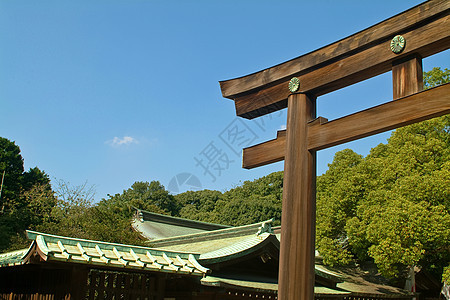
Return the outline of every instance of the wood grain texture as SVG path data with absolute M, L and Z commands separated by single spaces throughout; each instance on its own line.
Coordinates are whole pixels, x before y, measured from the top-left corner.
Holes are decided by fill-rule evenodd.
M 423 90 L 423 78 L 422 59 L 420 56 L 414 55 L 414 56 L 405 58 L 404 60 L 396 61 L 393 62 L 392 72 L 393 84 L 393 100 L 403 97 L 419 92 Z
M 250 169 L 262 166 L 284 160 L 285 154 L 286 138 L 286 134 L 279 136 L 275 139 L 271 140 L 249 147 L 243 149 L 242 162 L 242 167 L 246 169 Z M 277 131 L 287 133 L 284 129 L 283 131 Z
M 314 51 L 280 64 L 249 75 L 220 82 L 222 93 L 224 97 L 232 99 L 236 96 L 254 90 L 281 80 L 287 80 L 299 73 L 307 71 L 310 68 L 320 64 L 326 64 L 330 61 L 337 60 L 343 56 L 358 52 L 374 44 L 378 43 L 382 40 L 388 40 L 397 34 L 406 31 L 420 23 L 436 17 L 443 12 L 450 9 L 450 2 L 446 0 L 433 0 L 421 4 L 350 36 Z
M 441 116 L 450 113 L 450 84 L 446 84 L 441 86 L 424 91 L 393 101 L 377 106 L 328 122 L 313 122 L 309 124 L 308 137 L 308 150 L 319 150 L 400 127 L 435 117 Z M 286 137 L 281 131 L 276 139 L 247 148 L 243 149 L 243 167 L 249 169 L 274 162 L 283 160 L 285 155 Z
M 314 118 L 314 103 L 304 94 L 294 94 L 289 97 L 286 142 L 286 156 L 284 172 L 280 251 L 278 291 L 278 299 L 287 300 L 314 300 L 314 279 L 315 275 L 314 268 L 315 216 L 315 165 L 316 157 L 315 153 L 307 150 L 307 135 L 308 127 L 307 122 Z
M 315 96 L 319 96 L 384 73 L 391 70 L 393 62 L 412 55 L 418 55 L 424 58 L 450 48 L 450 16 L 448 11 L 446 15 L 432 22 L 410 31 L 402 33 L 406 41 L 406 46 L 402 53 L 396 54 L 390 50 L 390 40 L 387 40 L 356 53 L 324 66 L 318 66 L 314 69 L 310 69 L 307 73 L 296 75 L 300 80 L 300 92 L 308 93 Z M 248 94 L 235 97 L 236 115 L 246 118 L 251 119 L 286 107 L 286 100 L 290 93 L 288 86 L 289 79 L 277 82 L 273 85 L 262 88 Z

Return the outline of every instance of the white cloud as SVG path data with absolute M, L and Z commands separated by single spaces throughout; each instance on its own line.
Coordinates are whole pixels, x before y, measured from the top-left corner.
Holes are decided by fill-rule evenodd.
M 139 142 L 138 140 L 130 136 L 124 136 L 123 138 L 115 137 L 111 140 L 105 142 L 111 146 L 116 147 L 124 146 L 122 145 L 138 144 Z

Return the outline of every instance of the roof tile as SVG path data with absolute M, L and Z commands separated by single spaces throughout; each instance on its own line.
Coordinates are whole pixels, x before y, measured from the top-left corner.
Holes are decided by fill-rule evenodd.
M 0 254 L 0 267 L 28 263 L 32 253 L 38 253 L 44 261 L 57 261 L 69 263 L 80 263 L 99 266 L 103 265 L 112 267 L 138 269 L 150 271 L 165 272 L 203 276 L 211 270 L 200 265 L 197 260 L 200 255 L 194 255 L 190 253 L 161 250 L 145 247 L 110 243 L 51 235 L 32 231 L 27 231 L 28 238 L 33 240 L 32 244 L 30 248 L 12 252 Z

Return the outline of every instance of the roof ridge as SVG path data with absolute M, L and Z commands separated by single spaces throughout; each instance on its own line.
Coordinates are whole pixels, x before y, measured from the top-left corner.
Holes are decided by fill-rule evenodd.
M 18 264 L 29 262 L 33 254 L 37 253 L 45 261 L 55 261 L 67 263 L 82 263 L 94 266 L 96 265 L 105 266 L 122 269 L 123 268 L 162 272 L 176 273 L 199 276 L 204 275 L 211 270 L 204 267 L 198 262 L 199 255 L 185 252 L 177 252 L 169 250 L 157 249 L 146 247 L 103 242 L 59 236 L 32 231 L 27 231 L 28 238 L 33 240 L 31 245 L 26 254 L 20 257 L 14 257 L 14 260 L 5 261 L 9 264 L 13 263 Z
M 169 253 L 172 255 L 181 255 L 186 256 L 193 253 L 189 252 L 185 252 L 169 250 L 157 249 L 151 247 L 145 246 L 130 245 L 126 244 L 114 243 L 92 240 L 76 238 L 55 235 L 44 233 L 28 230 L 26 230 L 27 236 L 29 240 L 38 241 L 39 237 L 44 239 L 45 243 L 62 241 L 66 244 L 75 246 L 79 243 L 85 246 L 92 246 L 99 245 L 111 250 L 115 248 L 120 249 L 132 249 L 141 252 L 148 251 L 151 253 L 160 253 L 164 252 Z
M 262 233 L 267 230 L 267 226 L 271 224 L 274 218 L 261 222 L 246 225 L 235 227 L 204 232 L 191 234 L 172 237 L 154 240 L 148 242 L 154 247 L 159 247 L 172 245 L 180 242 L 199 241 L 208 239 L 209 240 L 227 237 L 230 236 L 235 236 L 239 234 L 253 233 L 256 235 L 260 232 Z M 259 231 L 260 228 L 264 228 L 264 230 Z
M 27 252 L 28 250 L 28 248 L 24 248 L 22 249 L 16 250 L 0 253 L 0 258 L 5 258 L 16 255 Z
M 240 253 L 244 253 L 249 250 L 266 241 L 272 234 L 266 232 L 262 234 L 249 237 L 243 240 L 231 245 L 215 250 L 205 253 L 201 254 L 199 258 L 202 262 L 206 261 L 210 262 L 215 261 L 223 257 L 227 257 L 234 256 Z
M 23 248 L 25 249 L 16 250 L 3 253 L 0 253 L 0 267 L 6 266 L 10 266 L 19 265 L 23 263 L 22 258 L 26 255 L 24 254 L 28 253 L 29 248 Z
M 162 223 L 176 225 L 180 225 L 181 222 L 183 226 L 195 228 L 202 227 L 208 227 L 204 230 L 216 230 L 220 228 L 231 228 L 232 226 L 214 223 L 206 222 L 179 217 L 161 214 L 153 212 L 148 211 L 134 207 L 136 211 L 134 218 L 142 222 L 145 221 L 143 214 L 151 215 L 153 217 L 152 221 L 158 221 Z M 195 224 L 197 226 L 191 226 Z

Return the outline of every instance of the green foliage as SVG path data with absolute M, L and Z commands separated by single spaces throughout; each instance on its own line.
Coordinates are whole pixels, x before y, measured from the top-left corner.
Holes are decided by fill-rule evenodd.
M 283 181 L 283 172 L 275 172 L 253 181 L 246 181 L 241 185 L 224 193 L 222 198 L 217 202 L 215 211 L 216 213 L 216 222 L 235 226 L 240 225 L 244 225 L 263 221 L 274 218 L 274 225 L 279 225 L 281 222 L 281 209 Z
M 329 166 L 328 170 L 324 175 L 317 177 L 317 213 L 316 211 L 317 219 L 316 231 L 317 241 L 317 248 L 324 258 L 324 262 L 330 265 L 341 264 L 347 264 L 352 256 L 345 247 L 347 240 L 347 236 L 345 230 L 346 220 L 355 216 L 356 210 L 356 204 L 365 193 L 363 182 L 364 178 L 355 173 L 355 168 L 357 168 L 362 161 L 362 157 L 349 149 L 336 153 L 333 161 Z
M 91 221 L 87 214 L 88 210 L 92 207 L 92 203 L 94 192 L 93 187 L 87 187 L 87 183 L 77 186 L 72 186 L 68 183 L 61 180 L 57 182 L 57 186 L 55 189 L 55 204 L 51 209 L 50 213 L 43 223 L 39 224 L 34 224 L 29 228 L 39 231 L 45 232 L 51 234 L 67 236 L 78 238 L 89 238 L 89 234 L 87 233 L 85 228 L 87 223 Z M 33 196 L 37 198 L 38 194 Z
M 201 191 L 190 191 L 174 196 L 181 206 L 180 215 L 181 217 L 203 221 L 235 226 L 250 224 L 267 220 L 273 218 L 275 219 L 274 224 L 279 226 L 281 219 L 281 211 L 283 176 L 283 172 L 276 172 L 252 181 L 245 181 L 242 185 L 232 189 L 222 194 L 221 192 L 205 190 Z
M 255 223 L 274 218 L 276 219 L 274 225 L 280 224 L 281 214 L 281 206 L 279 201 L 273 196 L 269 195 L 267 196 L 251 196 L 245 199 L 233 198 L 227 198 L 226 195 L 224 200 L 220 200 L 215 210 L 215 222 L 228 225 L 237 226 Z
M 110 242 L 137 245 L 144 245 L 144 241 L 138 232 L 134 231 L 131 226 L 130 218 L 125 218 L 116 212 L 113 207 L 101 205 L 96 205 L 89 209 L 86 214 L 90 221 L 86 223 L 85 229 L 89 236 L 88 238 L 91 239 Z
M 54 221 L 52 214 L 54 210 L 58 203 L 58 199 L 55 197 L 54 193 L 49 184 L 36 184 L 23 194 L 24 199 L 27 203 L 27 209 L 29 213 L 27 215 L 28 221 L 27 219 L 28 228 L 34 228 L 42 224 L 52 222 Z
M 369 155 L 364 158 L 348 149 L 337 153 L 328 171 L 317 179 L 317 248 L 324 257 L 324 261 L 329 264 L 344 264 L 355 258 L 364 261 L 370 259 L 374 261 L 382 274 L 389 277 L 403 277 L 409 266 L 419 266 L 437 275 L 442 273 L 450 258 L 450 115 L 400 128 L 393 132 L 387 144 L 381 144 L 372 149 Z M 425 89 L 448 82 L 450 78 L 450 70 L 435 68 L 429 72 L 424 73 Z
M 104 200 L 97 204 L 93 204 L 94 194 L 94 186 L 87 186 L 87 183 L 77 186 L 72 186 L 64 181 L 58 181 L 55 192 L 51 191 L 36 189 L 29 192 L 30 203 L 34 203 L 33 207 L 37 207 L 38 216 L 45 211 L 45 217 L 39 218 L 28 228 L 37 231 L 58 235 L 111 242 L 141 245 L 142 243 L 138 233 L 132 230 L 130 222 L 131 217 L 128 213 L 128 206 L 123 212 L 123 207 L 117 207 L 111 202 Z M 49 205 L 51 198 L 54 202 L 54 205 Z M 17 239 L 18 243 L 20 246 L 20 239 Z
M 36 185 L 40 185 L 50 188 L 49 182 L 50 183 L 49 177 L 45 172 L 41 171 L 38 167 L 34 167 L 27 171 L 22 174 L 22 188 L 25 192 L 31 189 Z
M 156 180 L 151 182 L 136 182 L 128 189 L 121 194 L 117 194 L 113 196 L 109 195 L 107 199 L 103 199 L 98 203 L 86 209 L 84 216 L 87 220 L 82 228 L 88 238 L 103 241 L 138 245 L 142 245 L 143 241 L 138 233 L 132 230 L 130 221 L 136 208 L 164 214 L 176 215 L 179 210 L 179 206 L 173 196 Z
M 450 283 L 450 263 L 449 265 L 445 267 L 443 273 L 442 278 L 442 282 L 446 283 L 448 286 Z
M 173 215 L 178 215 L 180 207 L 174 197 L 157 181 L 153 181 L 151 182 L 136 182 L 128 189 L 121 194 L 117 194 L 113 196 L 109 195 L 109 199 L 104 199 L 100 201 L 99 206 L 112 206 L 116 212 L 126 218 L 130 218 L 134 212 L 134 208 L 137 208 L 158 213 Z
M 217 201 L 222 198 L 222 193 L 218 191 L 204 190 L 199 191 L 188 191 L 174 196 L 176 200 L 179 204 L 181 208 L 179 212 L 179 216 L 185 218 L 189 219 L 202 221 L 206 222 L 210 222 L 216 219 L 214 210 L 216 206 Z
M 140 245 L 143 243 L 138 233 L 132 230 L 130 222 L 134 212 L 134 208 L 138 208 L 159 213 L 172 214 L 176 214 L 179 209 L 177 204 L 172 195 L 170 195 L 160 183 L 156 181 L 149 182 L 136 182 L 128 189 L 121 194 L 117 194 L 101 201 L 96 204 L 92 204 L 93 194 L 93 187 L 89 188 L 85 185 L 73 188 L 66 184 L 60 185 L 57 193 L 59 201 L 52 214 L 54 217 L 54 222 L 46 223 L 36 229 L 55 234 L 111 242 Z
M 20 153 L 20 148 L 14 143 L 5 138 L 0 138 L 0 176 L 4 176 L 2 192 L 0 200 L 0 204 L 1 214 L 14 205 L 21 191 L 21 178 L 24 170 L 23 165 L 23 159 Z
M 0 197 L 0 250 L 8 249 L 11 243 L 20 243 L 21 238 L 19 234 L 39 218 L 35 214 L 36 207 L 33 207 L 34 203 L 30 203 L 27 194 L 38 185 L 49 188 L 49 178 L 45 173 L 36 167 L 24 173 L 23 160 L 20 149 L 15 143 L 0 137 L 0 181 L 4 173 L 4 178 L 2 190 Z
M 434 67 L 431 71 L 425 72 L 424 73 L 423 82 L 424 80 L 424 87 L 427 88 L 435 87 L 435 86 L 450 82 L 450 71 L 446 67 L 443 71 L 438 67 Z
M 362 260 L 373 259 L 381 273 L 389 277 L 403 276 L 408 266 L 418 265 L 436 274 L 442 274 L 443 267 L 450 259 L 450 159 L 450 117 L 449 115 L 404 127 L 395 131 L 386 144 L 375 147 L 367 157 L 362 158 L 350 150 L 345 150 L 336 154 L 335 158 L 328 171 L 317 179 L 317 247 L 329 264 L 346 263 L 352 256 Z

